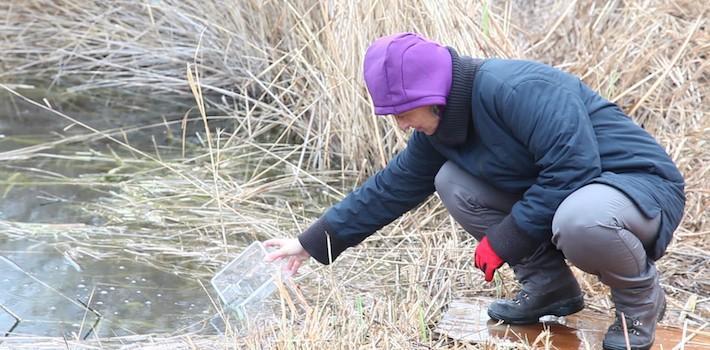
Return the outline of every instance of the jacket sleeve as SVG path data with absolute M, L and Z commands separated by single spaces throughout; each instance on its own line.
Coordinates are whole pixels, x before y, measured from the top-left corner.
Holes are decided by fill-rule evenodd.
M 502 96 L 496 108 L 503 123 L 520 143 L 526 146 L 538 169 L 537 181 L 525 192 L 520 200 L 512 206 L 511 214 L 498 225 L 491 228 L 489 232 L 492 247 L 508 264 L 514 264 L 532 253 L 538 244 L 551 238 L 551 225 L 554 214 L 561 202 L 575 190 L 585 185 L 602 173 L 599 152 L 593 127 L 585 105 L 578 94 L 563 87 L 541 80 L 529 80 L 513 86 L 504 86 Z
M 394 220 L 420 203 L 434 192 L 434 179 L 445 159 L 432 145 L 426 136 L 416 131 L 408 142 L 407 147 L 392 159 L 385 168 L 369 178 L 364 184 L 327 210 L 324 215 L 299 236 L 299 240 L 308 253 L 322 264 L 328 264 L 347 248 L 358 244 L 373 233 Z

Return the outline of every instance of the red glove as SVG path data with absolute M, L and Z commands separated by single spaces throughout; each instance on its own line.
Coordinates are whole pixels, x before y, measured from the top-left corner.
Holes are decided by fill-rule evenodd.
M 475 267 L 484 272 L 485 276 L 485 281 L 489 282 L 493 280 L 494 273 L 504 262 L 491 247 L 486 235 L 480 242 L 476 248 L 474 256 Z

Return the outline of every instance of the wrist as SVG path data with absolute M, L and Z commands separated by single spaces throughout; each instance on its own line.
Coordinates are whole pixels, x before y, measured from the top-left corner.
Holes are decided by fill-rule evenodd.
M 347 244 L 336 237 L 325 219 L 321 217 L 308 227 L 303 233 L 298 236 L 298 240 L 308 257 L 312 257 L 322 264 L 328 265 L 338 257 L 344 250 L 348 248 Z

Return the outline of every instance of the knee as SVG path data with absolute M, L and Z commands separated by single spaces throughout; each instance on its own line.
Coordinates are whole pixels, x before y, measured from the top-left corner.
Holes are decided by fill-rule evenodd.
M 475 208 L 480 206 L 476 199 L 478 196 L 474 188 L 467 187 L 461 184 L 465 177 L 470 176 L 466 174 L 456 165 L 451 162 L 447 162 L 441 167 L 434 180 L 435 189 L 444 205 L 451 211 L 457 211 L 461 208 Z
M 553 217 L 552 224 L 552 241 L 558 248 L 564 252 L 573 246 L 588 246 L 594 241 L 604 239 L 599 235 L 604 235 L 604 231 L 612 232 L 621 227 L 615 221 L 614 217 L 609 215 L 593 203 L 580 196 L 575 196 L 573 194 L 561 203 Z
M 602 253 L 604 248 L 602 244 L 605 241 L 599 237 L 600 232 L 593 232 L 595 225 L 593 217 L 584 212 L 579 210 L 578 206 L 572 204 L 563 202 L 555 213 L 552 223 L 552 242 L 564 255 L 571 263 L 587 273 L 591 273 L 597 275 L 600 273 L 597 256 Z
M 457 207 L 460 206 L 462 198 L 461 195 L 462 191 L 461 187 L 453 180 L 456 176 L 457 169 L 455 165 L 450 162 L 446 162 L 440 169 L 434 180 L 435 189 L 444 204 L 447 208 Z
M 569 241 L 577 241 L 577 236 L 584 236 L 586 232 L 592 224 L 589 216 L 582 213 L 571 210 L 565 206 L 561 205 L 556 212 L 553 218 L 552 225 L 553 243 L 559 246 Z
M 454 176 L 455 169 L 453 169 L 454 165 L 450 162 L 446 162 L 440 169 L 435 177 L 434 182 L 435 188 L 437 193 L 441 196 L 446 193 L 450 193 L 452 191 L 454 183 L 451 180 Z
M 635 235 L 624 228 L 613 215 L 607 215 L 601 210 L 593 208 L 593 203 L 584 205 L 561 205 L 553 218 L 552 229 L 553 233 L 552 242 L 574 266 L 586 272 L 599 276 L 606 285 L 618 285 L 617 279 L 638 276 L 645 270 L 646 254 L 641 243 Z
M 568 260 L 583 271 L 601 276 L 603 282 L 611 285 L 616 277 L 622 276 L 631 277 L 640 275 L 645 268 L 646 262 L 646 254 L 641 242 L 632 232 L 625 228 L 619 209 L 627 207 L 630 203 L 625 197 L 609 195 L 606 187 L 590 186 L 573 193 L 560 204 L 553 218 L 552 225 L 552 241 Z
M 599 274 L 599 265 L 608 254 L 609 244 L 618 242 L 621 227 L 614 221 L 614 217 L 609 215 L 593 201 L 582 195 L 577 195 L 573 194 L 562 202 L 554 215 L 552 223 L 552 242 L 565 256 L 571 262 L 582 270 L 590 273 Z
M 633 205 L 631 201 L 621 192 L 609 186 L 601 184 L 590 184 L 577 190 L 564 199 L 557 209 L 553 217 L 552 224 L 553 241 L 561 249 L 559 245 L 582 244 L 593 239 L 603 239 L 609 236 L 615 237 L 617 231 L 626 228 L 622 216 L 623 209 Z

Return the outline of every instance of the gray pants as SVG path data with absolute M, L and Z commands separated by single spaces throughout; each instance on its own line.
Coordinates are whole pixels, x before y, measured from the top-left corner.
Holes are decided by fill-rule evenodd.
M 535 253 L 513 268 L 517 279 L 528 289 L 539 289 L 548 287 L 550 283 L 556 283 L 573 278 L 565 262 L 564 258 L 585 272 L 597 275 L 603 283 L 613 288 L 629 288 L 650 284 L 656 274 L 653 262 L 647 258 L 644 247 L 652 247 L 660 227 L 660 216 L 652 219 L 646 218 L 626 195 L 613 187 L 601 184 L 590 184 L 575 191 L 560 204 L 553 218 L 551 241 L 541 245 Z M 446 162 L 435 178 L 436 190 L 452 217 L 478 240 L 482 239 L 486 229 L 502 220 L 510 211 L 513 205 L 521 198 L 520 194 L 505 193 L 466 172 L 451 162 Z

